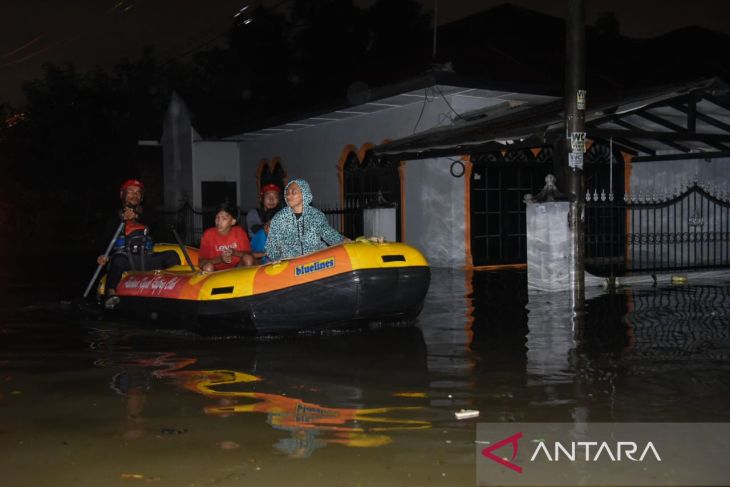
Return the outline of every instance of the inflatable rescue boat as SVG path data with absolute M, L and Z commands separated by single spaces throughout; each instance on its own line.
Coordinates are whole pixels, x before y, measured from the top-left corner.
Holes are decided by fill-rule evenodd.
M 359 240 L 324 249 L 301 257 L 257 266 L 236 268 L 207 273 L 199 272 L 197 249 L 186 247 L 192 265 L 185 264 L 160 271 L 130 271 L 124 274 L 116 290 L 120 298 L 117 310 L 154 318 L 173 316 L 202 319 L 203 324 L 217 321 L 203 318 L 218 318 L 241 329 L 261 333 L 282 333 L 327 327 L 350 326 L 373 322 L 412 322 L 421 311 L 430 282 L 430 268 L 422 254 L 413 247 L 400 243 Z M 182 248 L 171 244 L 156 244 L 154 251 L 176 250 L 182 263 L 187 261 Z M 104 295 L 103 279 L 98 289 L 99 296 Z

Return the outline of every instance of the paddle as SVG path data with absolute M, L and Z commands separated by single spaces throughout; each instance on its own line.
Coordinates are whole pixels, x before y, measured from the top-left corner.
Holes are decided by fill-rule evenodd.
M 192 271 L 196 271 L 195 267 L 187 251 L 186 247 L 183 243 L 174 225 L 170 225 L 170 229 L 172 232 L 176 240 L 178 245 L 182 251 L 182 252 L 185 257 L 187 263 L 191 268 Z
M 108 257 L 118 237 L 123 230 L 126 222 L 122 221 L 118 227 L 113 237 L 109 243 L 104 254 L 104 258 Z M 86 289 L 83 295 L 83 298 L 86 299 L 88 295 L 100 273 L 105 264 L 99 264 Z

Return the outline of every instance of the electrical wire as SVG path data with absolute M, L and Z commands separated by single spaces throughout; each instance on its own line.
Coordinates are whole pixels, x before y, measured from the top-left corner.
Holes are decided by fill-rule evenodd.
M 420 112 L 416 122 L 413 128 L 412 134 L 415 134 L 424 112 L 426 104 L 431 102 L 435 100 L 435 98 L 430 98 L 429 100 L 428 93 L 430 88 L 426 87 L 428 88 L 424 88 L 424 100 L 423 100 Z
M 4 59 L 10 57 L 16 53 L 34 44 L 40 40 L 44 37 L 43 35 L 39 35 L 30 41 L 1 56 L 0 55 L 0 59 Z
M 165 66 L 176 61 L 178 61 L 189 55 L 210 45 L 227 35 L 229 31 L 226 29 L 213 37 L 192 47 L 188 48 L 183 52 L 168 59 L 162 66 Z M 284 4 L 293 1 L 291 0 L 282 0 L 265 9 L 271 12 L 275 10 Z M 213 29 L 212 27 L 214 27 L 223 21 L 216 21 L 206 33 L 200 36 L 198 40 L 208 35 Z M 248 4 L 249 12 L 253 9 L 255 3 L 261 3 L 259 2 L 253 1 Z M 229 18 L 237 18 L 244 9 L 242 8 L 235 14 Z
M 466 121 L 466 119 L 459 113 L 453 108 L 445 96 L 438 85 L 435 85 L 435 88 L 438 92 L 451 111 L 455 114 L 456 117 L 462 120 Z
M 412 133 L 413 134 L 415 134 L 425 109 L 425 107 L 428 101 L 427 94 L 427 89 L 428 88 L 424 89 L 424 99 L 421 106 L 421 109 L 416 122 L 413 128 Z

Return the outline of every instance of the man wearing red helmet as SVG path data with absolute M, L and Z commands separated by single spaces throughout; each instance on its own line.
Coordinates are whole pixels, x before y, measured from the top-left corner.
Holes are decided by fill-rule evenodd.
M 246 223 L 249 239 L 250 241 L 258 231 L 263 229 L 265 222 L 270 221 L 274 214 L 281 209 L 281 188 L 275 184 L 267 184 L 261 187 L 260 196 L 260 206 L 249 211 L 246 216 Z
M 153 242 L 148 227 L 139 221 L 142 214 L 142 203 L 144 196 L 144 185 L 141 181 L 134 179 L 129 179 L 120 186 L 120 198 L 122 202 L 122 208 L 119 213 L 119 217 L 125 222 L 124 233 L 118 237 L 111 258 L 101 254 L 96 260 L 99 265 L 109 264 L 105 289 L 105 308 L 112 309 L 119 303 L 120 299 L 116 294 L 116 288 L 124 272 L 131 270 L 149 270 L 162 269 L 180 264 L 180 259 L 176 251 L 153 252 Z

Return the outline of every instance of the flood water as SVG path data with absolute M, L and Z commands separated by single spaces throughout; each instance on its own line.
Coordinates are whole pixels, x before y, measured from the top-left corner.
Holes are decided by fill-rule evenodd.
M 567 294 L 527 294 L 525 272 L 471 272 L 434 269 L 426 306 L 415 327 L 266 340 L 201 338 L 184 332 L 146 329 L 143 323 L 122 322 L 68 311 L 52 296 L 30 298 L 29 293 L 6 291 L 0 323 L 0 468 L 3 486 L 52 485 L 56 486 L 149 485 L 446 486 L 475 484 L 474 449 L 476 421 L 564 422 L 583 421 L 635 422 L 730 421 L 730 281 L 692 282 L 686 285 L 625 288 L 612 293 L 592 290 L 583 318 L 573 319 Z M 479 419 L 456 420 L 453 413 L 463 408 L 480 410 Z

